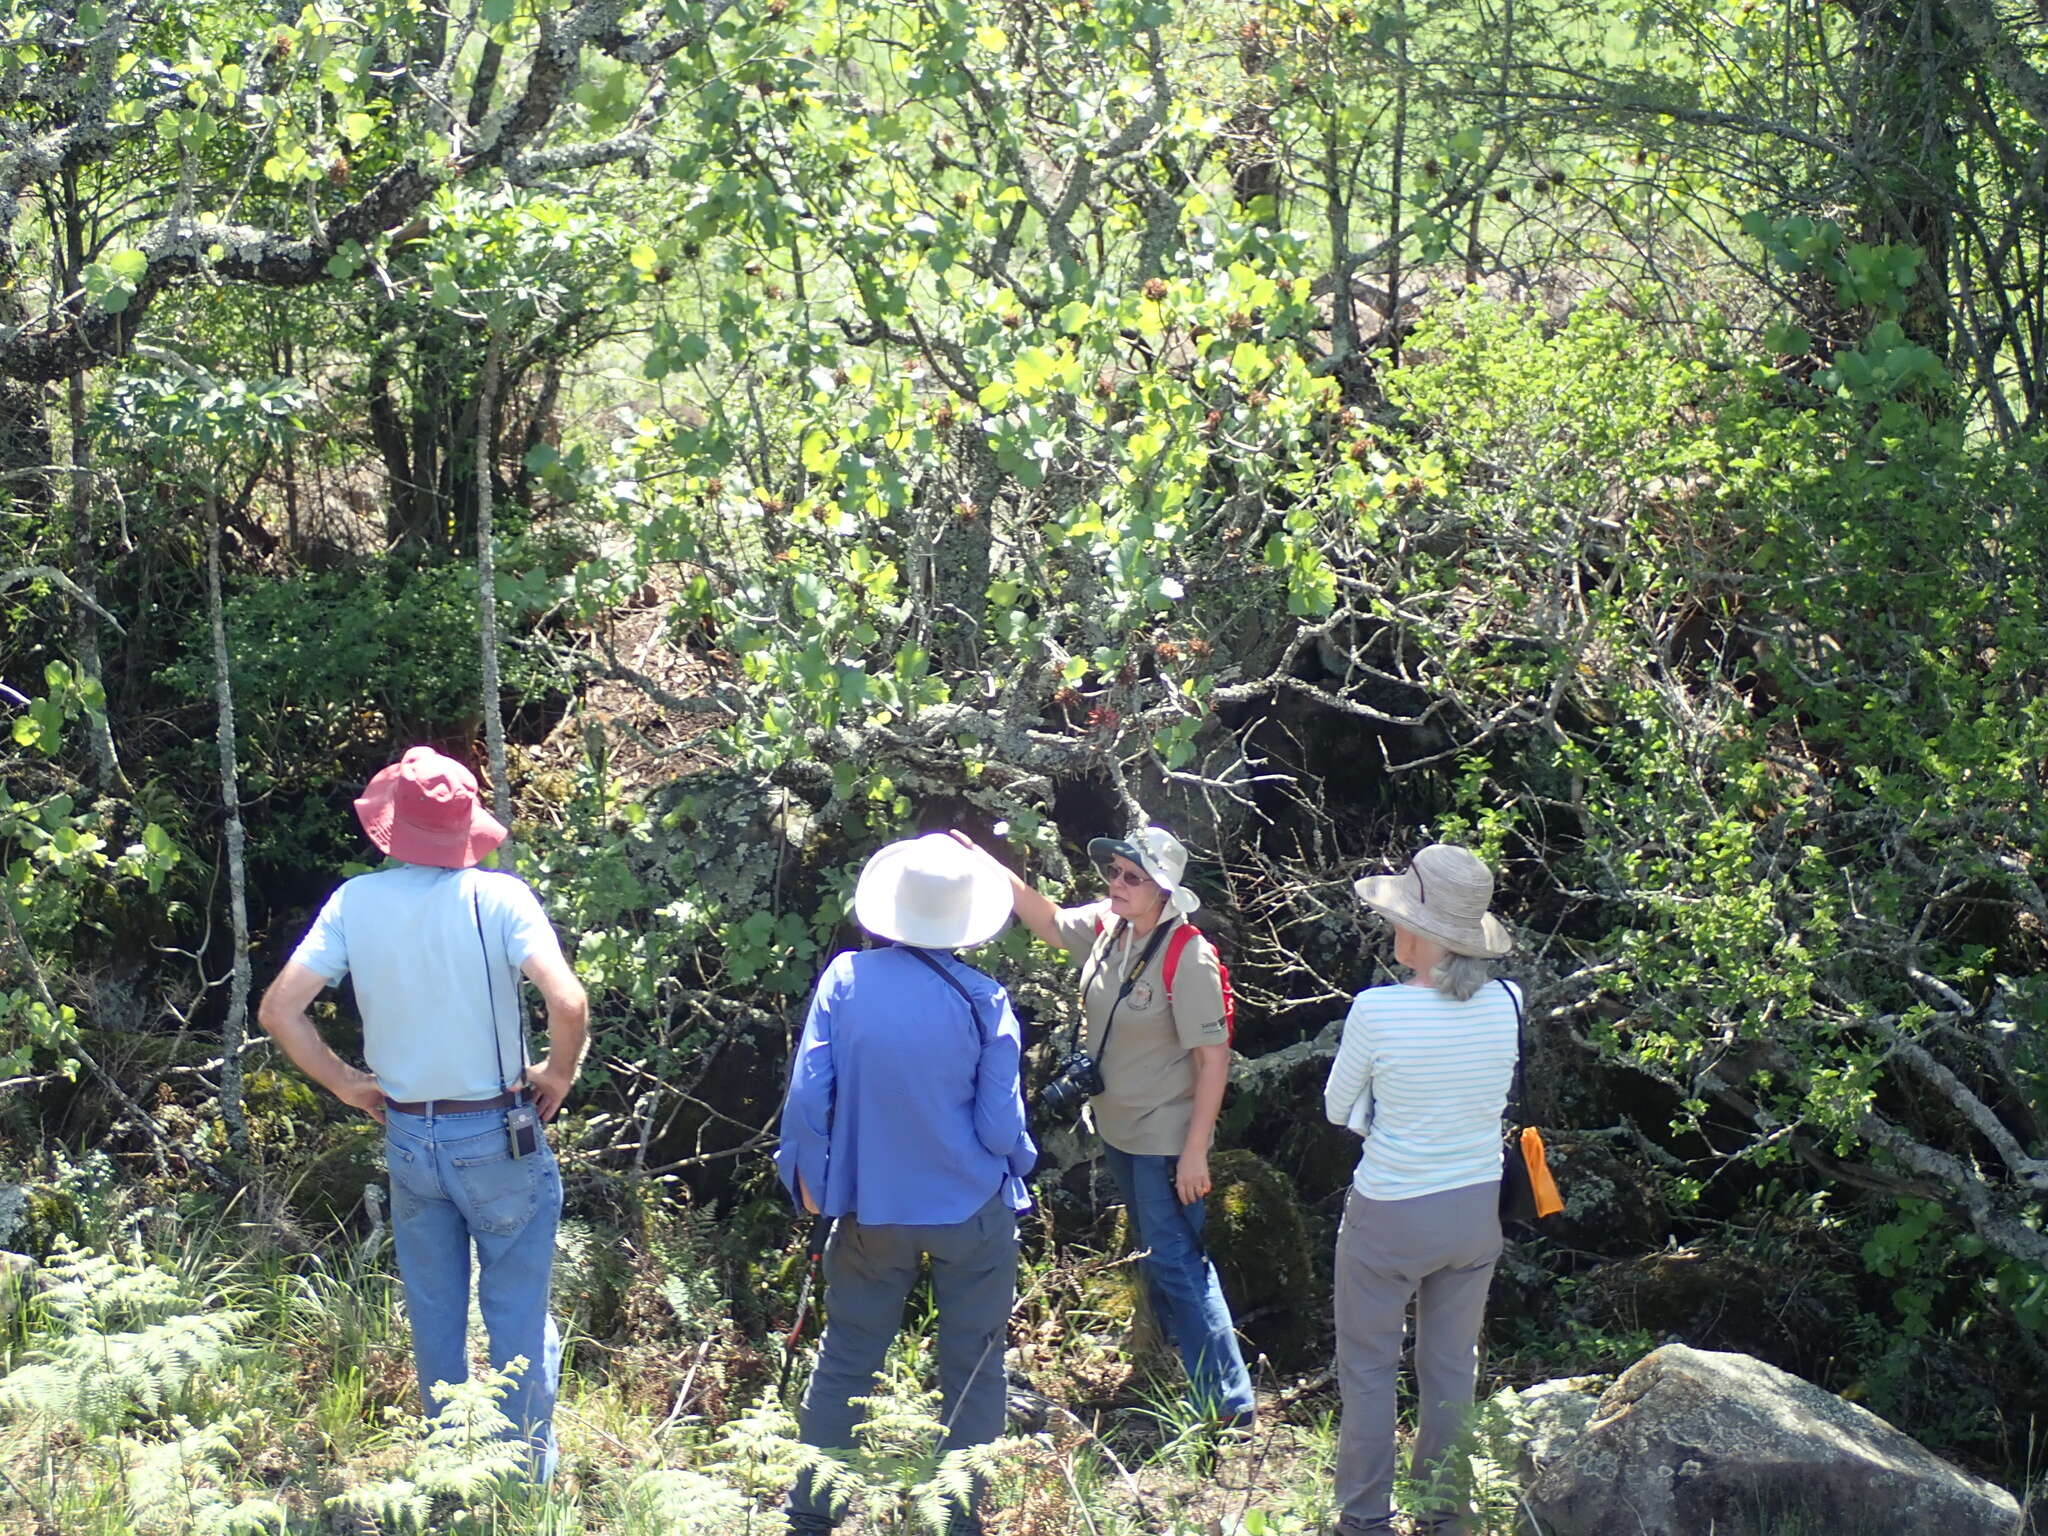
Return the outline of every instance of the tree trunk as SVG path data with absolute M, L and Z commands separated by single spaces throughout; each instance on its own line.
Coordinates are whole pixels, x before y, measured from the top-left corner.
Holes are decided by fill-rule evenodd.
M 207 496 L 207 604 L 213 650 L 217 748 L 224 820 L 233 959 L 227 1013 L 223 1027 L 220 1102 L 231 1148 L 239 1155 L 248 1152 L 248 1132 L 243 1103 L 242 1054 L 245 1040 L 251 980 L 246 892 L 245 833 L 240 807 L 234 704 L 224 614 L 221 565 L 222 521 L 218 489 L 209 485 Z
M 1859 13 L 1860 59 L 1866 78 L 1859 116 L 1860 152 L 1874 168 L 1874 185 L 1862 212 L 1860 238 L 1872 242 L 1891 241 L 1915 246 L 1923 258 L 1914 283 L 1902 297 L 1899 321 L 1908 338 L 1948 361 L 1951 340 L 1948 302 L 1954 209 L 1956 205 L 1959 151 L 1952 125 L 1962 106 L 1961 48 L 1936 0 L 1881 0 Z
M 1004 478 L 981 431 L 960 431 L 955 439 L 964 474 L 959 482 L 964 493 L 950 505 L 932 506 L 931 586 L 933 650 L 948 666 L 979 666 L 990 583 L 992 579 L 993 521 Z
M 494 450 L 492 429 L 501 358 L 501 336 L 494 326 L 490 333 L 476 410 L 475 459 L 482 704 L 486 735 L 491 793 L 496 815 L 509 827 L 513 819 L 502 711 L 495 598 L 492 461 Z M 500 867 L 509 867 L 512 861 L 510 839 L 499 853 Z
M 70 440 L 70 558 L 72 578 L 86 599 L 97 600 L 97 559 L 93 529 L 85 401 L 85 373 L 75 369 L 68 380 Z M 130 791 L 114 745 L 105 703 L 102 708 L 87 710 L 87 726 L 95 763 L 97 786 L 102 790 Z M 86 604 L 75 605 L 73 631 L 79 674 L 104 690 L 103 669 L 97 642 L 97 617 Z

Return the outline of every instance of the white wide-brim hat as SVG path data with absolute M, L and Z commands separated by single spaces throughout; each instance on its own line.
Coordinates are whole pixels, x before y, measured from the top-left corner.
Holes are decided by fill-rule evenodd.
M 1096 863 L 1106 865 L 1114 855 L 1126 858 L 1142 869 L 1167 896 L 1169 904 L 1177 913 L 1186 916 L 1198 910 L 1201 904 L 1200 895 L 1182 883 L 1188 859 L 1186 848 L 1167 829 L 1154 825 L 1137 829 L 1122 839 L 1102 837 L 1092 839 L 1088 846 L 1088 856 Z
M 1488 911 L 1495 881 L 1485 863 L 1469 850 L 1450 844 L 1431 844 L 1417 853 L 1405 874 L 1360 878 L 1353 887 L 1360 900 L 1398 925 L 1437 942 L 1454 953 L 1490 959 L 1507 953 L 1514 943 L 1508 928 Z
M 948 950 L 975 946 L 990 940 L 1006 926 L 1012 914 L 1012 888 L 1000 866 L 946 834 L 936 833 L 890 843 L 871 857 L 863 868 L 855 890 L 854 911 L 860 926 L 877 937 L 920 948 Z

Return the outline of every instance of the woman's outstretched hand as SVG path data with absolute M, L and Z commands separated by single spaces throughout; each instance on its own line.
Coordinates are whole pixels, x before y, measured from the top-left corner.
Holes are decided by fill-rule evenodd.
M 949 829 L 949 835 L 964 847 L 988 861 L 1010 883 L 1013 911 L 1031 932 L 1050 945 L 1061 948 L 1056 922 L 1058 910 L 1053 902 L 1026 882 L 967 834 L 957 829 Z

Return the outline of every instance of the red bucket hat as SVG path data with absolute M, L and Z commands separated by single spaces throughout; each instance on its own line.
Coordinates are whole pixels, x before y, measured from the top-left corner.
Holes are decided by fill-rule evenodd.
M 462 764 L 427 747 L 413 747 L 398 762 L 378 771 L 353 806 L 370 840 L 385 854 L 408 863 L 449 868 L 471 868 L 507 838 L 506 827 L 481 807 L 476 777 Z

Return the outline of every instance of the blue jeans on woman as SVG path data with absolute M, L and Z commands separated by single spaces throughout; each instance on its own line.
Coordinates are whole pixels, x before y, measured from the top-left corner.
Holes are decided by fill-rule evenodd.
M 511 1436 L 532 1446 L 535 1475 L 544 1480 L 553 1473 L 555 1450 L 552 1421 L 560 1367 L 560 1339 L 547 1307 L 562 1193 L 556 1158 L 543 1133 L 539 1150 L 521 1159 L 510 1156 L 505 1108 L 423 1116 L 387 1111 L 386 1150 L 392 1190 L 392 1224 L 424 1409 L 431 1418 L 443 1408 L 434 1386 L 469 1378 L 468 1328 L 472 1243 L 476 1254 L 476 1295 L 488 1336 L 490 1365 L 500 1371 L 518 1356 L 527 1364 L 499 1406 L 512 1425 Z
M 1104 1142 L 1104 1162 L 1124 1198 L 1139 1247 L 1150 1252 L 1140 1263 L 1152 1308 L 1168 1344 L 1178 1350 L 1187 1373 L 1191 1406 L 1201 1415 L 1227 1423 L 1249 1423 L 1255 1411 L 1255 1398 L 1217 1272 L 1204 1247 L 1205 1201 L 1183 1204 L 1174 1186 L 1178 1157 L 1127 1153 Z

